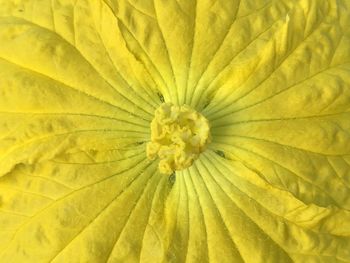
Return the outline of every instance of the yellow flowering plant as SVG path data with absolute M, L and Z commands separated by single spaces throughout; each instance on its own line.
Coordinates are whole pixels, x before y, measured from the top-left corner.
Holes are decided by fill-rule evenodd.
M 350 262 L 350 0 L 0 0 L 0 262 L 23 263 L 58 262 L 66 263 L 83 262 L 93 263 L 106 262 L 218 262 L 277 263 Z

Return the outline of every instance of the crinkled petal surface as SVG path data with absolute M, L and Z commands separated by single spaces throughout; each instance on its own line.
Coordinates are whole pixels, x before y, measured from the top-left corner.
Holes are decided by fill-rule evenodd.
M 0 0 L 0 262 L 28 263 L 53 262 L 196 262 L 272 262 L 350 262 L 350 0 L 48 0 Z M 155 110 L 164 101 L 179 105 L 186 104 L 202 113 L 211 123 L 212 141 L 208 148 L 192 166 L 169 177 L 158 173 L 158 162 L 146 159 L 146 145 L 150 139 L 150 125 Z

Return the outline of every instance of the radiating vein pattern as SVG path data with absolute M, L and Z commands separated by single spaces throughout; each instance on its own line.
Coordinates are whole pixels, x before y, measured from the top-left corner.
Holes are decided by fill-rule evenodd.
M 156 263 L 213 263 L 350 262 L 350 0 L 49 0 L 0 0 L 0 262 L 31 263 L 107 263 L 129 262 Z M 210 127 L 210 142 L 193 163 L 166 174 L 159 173 L 159 160 L 148 160 L 146 149 L 152 139 L 151 124 L 156 109 L 164 103 L 189 107 L 206 118 Z M 189 144 L 181 149 L 190 155 L 189 145 L 194 145 L 205 127 L 198 125 L 191 135 L 181 133 Z M 168 145 L 164 138 L 178 140 L 169 126 L 164 125 L 167 135 L 159 142 Z M 173 149 L 165 147 L 163 159 L 173 155 Z M 188 124 L 179 122 L 179 130 Z

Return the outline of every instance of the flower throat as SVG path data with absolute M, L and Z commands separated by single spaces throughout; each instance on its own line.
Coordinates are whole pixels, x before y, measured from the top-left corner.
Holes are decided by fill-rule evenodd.
M 211 141 L 209 121 L 202 115 L 186 105 L 176 106 L 170 103 L 163 103 L 155 112 L 155 116 L 151 123 L 151 141 L 147 145 L 147 156 L 151 161 L 159 157 L 159 171 L 163 174 L 169 175 L 177 170 L 182 170 L 190 167 L 193 163 L 206 148 L 207 144 Z

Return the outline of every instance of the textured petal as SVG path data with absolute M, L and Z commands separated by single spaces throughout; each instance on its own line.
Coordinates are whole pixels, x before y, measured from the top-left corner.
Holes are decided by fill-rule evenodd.
M 258 252 L 265 251 L 271 252 L 271 262 L 278 261 L 287 262 L 291 260 L 296 262 L 308 260 L 312 261 L 319 259 L 324 262 L 328 260 L 341 261 L 349 261 L 349 252 L 348 231 L 349 227 L 348 223 L 342 224 L 343 220 L 348 221 L 350 211 L 333 208 L 325 208 L 314 205 L 306 205 L 285 191 L 272 187 L 259 178 L 258 174 L 251 172 L 241 164 L 224 160 L 220 160 L 212 154 L 208 154 L 198 167 L 206 167 L 208 173 L 203 172 L 204 180 L 208 180 L 208 187 L 220 187 L 225 195 L 230 198 L 232 203 L 239 209 L 240 217 L 245 217 L 259 228 L 259 233 L 249 234 L 249 228 L 244 227 L 244 232 L 240 235 L 254 236 L 258 239 L 268 239 L 272 240 L 263 245 L 272 246 L 273 242 L 278 248 L 266 249 L 262 248 L 257 250 Z M 242 250 L 246 249 L 245 255 L 251 263 L 259 254 L 254 257 L 253 247 L 248 251 L 246 245 Z M 329 229 L 324 225 L 333 224 L 337 221 L 340 222 L 336 230 Z M 226 202 L 222 202 L 222 209 L 226 209 L 230 201 L 226 198 Z M 208 174 L 216 172 L 216 177 L 212 176 L 213 181 L 209 181 Z M 259 261 L 263 262 L 268 256 L 264 255 Z M 218 188 L 214 193 L 220 192 Z M 218 201 L 218 209 L 221 203 Z M 258 248 L 261 244 L 256 244 Z M 342 216 L 337 217 L 338 213 Z
M 155 173 L 156 165 L 141 161 L 145 156 L 138 154 L 138 158 L 129 157 L 125 161 L 117 160 L 108 162 L 110 170 L 104 165 L 96 163 L 90 164 L 94 166 L 100 166 L 104 168 L 92 168 L 82 171 L 81 164 L 66 163 L 58 165 L 44 164 L 37 167 L 23 167 L 19 166 L 1 180 L 2 199 L 1 218 L 5 227 L 1 228 L 2 238 L 1 243 L 2 251 L 1 258 L 5 261 L 26 262 L 48 261 L 52 260 L 60 262 L 74 262 L 82 260 L 97 262 L 105 262 L 113 250 L 114 244 L 127 241 L 129 237 L 124 237 L 123 230 L 127 231 L 133 217 L 143 220 L 143 226 L 139 220 L 137 227 L 141 230 L 145 228 L 150 207 L 146 210 L 144 203 L 148 204 L 152 197 L 148 192 L 154 193 L 159 183 L 159 174 Z M 78 187 L 74 177 L 87 176 L 91 183 L 80 183 Z M 45 177 L 54 165 L 57 176 L 53 177 Z M 138 236 L 138 240 L 133 239 L 134 246 L 142 245 L 142 237 Z M 8 224 L 9 216 L 18 218 L 15 222 Z M 81 252 L 79 258 L 73 256 L 78 247 Z M 100 176 L 104 173 L 103 178 L 97 178 L 96 173 Z M 125 165 L 123 170 L 117 167 Z M 133 256 L 137 258 L 137 253 L 133 252 Z
M 0 211 L 1 261 L 28 262 L 56 261 L 73 262 L 82 260 L 104 262 L 109 258 L 124 256 L 113 248 L 126 243 L 130 237 L 124 234 L 132 224 L 132 218 L 142 218 L 143 225 L 138 222 L 140 231 L 145 229 L 151 208 L 152 193 L 163 191 L 165 178 L 158 176 L 156 164 L 147 162 L 143 143 L 149 139 L 149 125 L 156 103 L 160 102 L 154 90 L 142 84 L 131 86 L 122 77 L 122 72 L 108 62 L 107 53 L 95 27 L 84 22 L 91 21 L 90 14 L 93 2 L 81 1 L 75 6 L 70 2 L 42 2 L 41 11 L 35 8 L 40 3 L 33 1 L 13 4 L 7 1 L 0 10 L 4 12 L 0 24 L 0 65 L 1 69 L 0 124 L 0 163 Z M 143 237 L 138 235 L 130 252 L 123 250 L 127 256 L 137 257 L 134 246 L 142 247 Z M 78 246 L 82 252 L 79 258 L 72 258 Z M 60 20 L 64 14 L 68 19 L 68 25 Z M 114 228 L 114 233 L 107 238 L 110 227 Z M 152 95 L 153 100 L 147 100 L 147 92 Z M 106 17 L 111 10 L 105 6 Z
M 349 120 L 350 92 L 350 67 L 349 40 L 350 32 L 347 26 L 348 20 L 344 11 L 348 11 L 342 4 L 336 5 L 329 1 L 309 1 L 309 6 L 305 1 L 293 6 L 286 21 L 286 44 L 282 47 L 291 46 L 281 52 L 275 46 L 281 42 L 283 29 L 278 28 L 272 38 L 274 48 L 267 46 L 270 51 L 263 53 L 265 61 L 252 71 L 252 75 L 235 88 L 228 88 L 233 84 L 229 81 L 217 92 L 210 105 L 205 109 L 213 127 L 214 141 L 213 149 L 219 149 L 225 152 L 228 158 L 242 161 L 244 164 L 274 186 L 287 190 L 304 202 L 317 204 L 323 206 L 334 205 L 346 209 L 350 208 L 349 160 L 350 154 Z M 291 27 L 298 27 L 303 25 L 305 32 L 299 37 Z M 310 17 L 304 17 L 301 21 L 301 12 L 308 8 Z M 234 64 L 230 70 L 232 75 L 235 68 Z M 256 58 L 261 51 L 255 50 Z M 231 91 L 229 97 L 223 94 Z
M 348 0 L 203 0 L 199 1 L 173 0 L 0 0 L 0 262 L 312 262 L 350 262 L 350 6 Z M 210 121 L 212 141 L 208 148 L 191 167 L 168 176 L 161 175 L 157 170 L 158 163 L 146 159 L 146 144 L 150 139 L 150 125 L 156 108 L 164 101 L 179 105 L 188 104 L 201 113 Z

